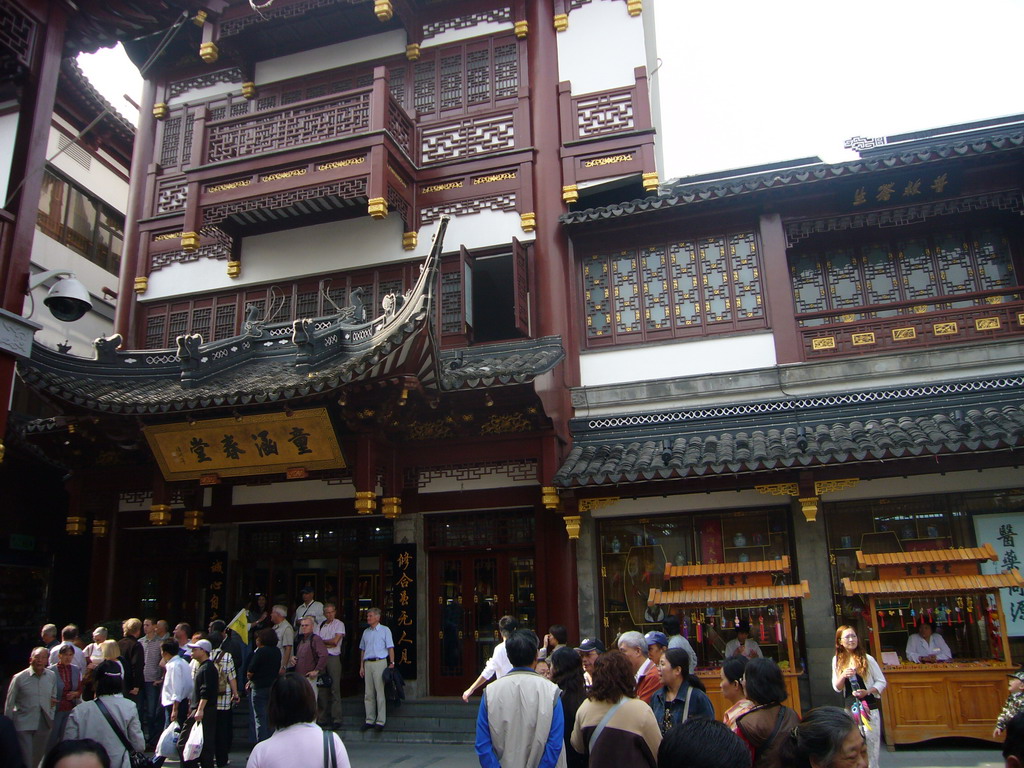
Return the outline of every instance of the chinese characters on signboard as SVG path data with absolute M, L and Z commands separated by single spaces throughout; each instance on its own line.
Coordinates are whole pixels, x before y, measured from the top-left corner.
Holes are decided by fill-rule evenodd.
M 392 546 L 391 556 L 393 570 L 392 599 L 394 615 L 391 628 L 395 644 L 395 655 L 396 667 L 403 677 L 409 680 L 416 679 L 416 643 L 417 621 L 416 599 L 417 587 L 416 564 L 416 546 L 412 544 L 401 544 Z
M 923 169 L 912 173 L 895 173 L 871 178 L 846 186 L 840 194 L 840 200 L 844 209 L 854 211 L 884 207 L 908 205 L 950 196 L 958 191 L 960 185 L 958 176 L 953 171 L 936 169 L 931 170 Z
M 205 601 L 204 608 L 205 619 L 203 626 L 208 626 L 211 621 L 218 619 L 230 620 L 230 615 L 225 619 L 226 579 L 227 552 L 214 552 L 208 554 L 208 564 L 204 572 Z
M 325 408 L 283 412 L 144 427 L 144 432 L 166 480 L 198 479 L 205 475 L 233 476 L 284 473 L 294 468 L 315 469 L 345 468 L 345 464 L 335 432 Z
M 1021 569 L 1021 558 L 1024 551 L 1024 513 L 978 515 L 973 518 L 978 545 L 991 542 L 999 559 L 995 562 L 986 562 L 982 564 L 982 573 L 997 573 L 1013 569 Z M 1002 603 L 1008 627 L 1008 636 L 1014 637 L 1024 636 L 1024 589 L 1012 587 L 1000 590 Z

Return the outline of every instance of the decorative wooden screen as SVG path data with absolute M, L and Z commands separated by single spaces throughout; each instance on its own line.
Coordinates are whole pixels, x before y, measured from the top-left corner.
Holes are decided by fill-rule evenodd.
M 1008 239 L 999 228 L 987 227 L 972 231 L 952 231 L 797 255 L 789 261 L 797 314 L 813 315 L 799 319 L 803 326 L 923 313 L 951 307 L 976 306 L 991 302 L 989 297 L 977 294 L 1018 286 Z M 949 301 L 964 294 L 970 298 Z
M 587 340 L 589 346 L 705 334 L 765 325 L 760 262 L 754 233 L 737 233 L 627 249 L 585 257 L 582 261 L 583 297 Z

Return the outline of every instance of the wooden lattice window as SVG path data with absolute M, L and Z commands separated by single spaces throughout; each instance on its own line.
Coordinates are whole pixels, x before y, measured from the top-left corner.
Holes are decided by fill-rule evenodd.
M 971 229 L 966 228 L 869 242 L 794 254 L 790 259 L 790 272 L 796 312 L 802 327 L 915 314 L 984 304 L 1004 300 L 990 293 L 1018 286 L 1009 239 L 1002 229 L 991 225 Z
M 764 327 L 766 320 L 762 297 L 761 267 L 755 233 L 747 232 L 690 239 L 595 254 L 582 259 L 583 300 L 587 343 L 591 346 L 652 340 Z

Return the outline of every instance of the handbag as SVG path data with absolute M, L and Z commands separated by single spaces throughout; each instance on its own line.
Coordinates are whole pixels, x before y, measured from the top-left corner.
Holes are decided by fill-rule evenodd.
M 330 688 L 333 683 L 333 679 L 329 673 L 325 670 L 320 673 L 316 681 L 316 687 L 323 688 Z
M 131 768 L 150 768 L 155 765 L 162 765 L 164 758 L 160 757 L 157 764 L 143 753 L 133 748 L 128 741 L 120 727 L 113 718 L 100 697 L 95 700 L 98 707 L 106 719 L 108 723 L 121 742 L 129 758 Z

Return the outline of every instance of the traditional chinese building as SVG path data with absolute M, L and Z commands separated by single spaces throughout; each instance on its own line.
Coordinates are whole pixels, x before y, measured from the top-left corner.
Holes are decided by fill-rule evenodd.
M 64 616 L 78 610 L 79 597 L 53 587 L 55 561 L 70 571 L 88 567 L 88 553 L 63 534 L 67 499 L 61 478 L 69 472 L 71 464 L 49 457 L 25 439 L 26 424 L 61 412 L 14 379 L 14 358 L 30 353 L 33 332 L 38 346 L 90 355 L 93 339 L 112 332 L 134 129 L 86 80 L 72 56 L 79 50 L 92 50 L 135 28 L 127 3 L 113 4 L 126 12 L 119 22 L 92 27 L 99 17 L 69 19 L 57 3 L 0 3 L 3 31 L 0 36 L 0 183 L 5 207 L 0 212 L 0 282 L 5 292 L 0 313 L 0 509 L 3 513 L 0 543 L 0 578 L 8 605 L 2 624 L 6 643 L 31 645 L 51 609 Z M 59 321 L 43 303 L 57 279 L 54 272 L 73 273 L 93 305 L 76 323 Z M 23 662 L 21 647 L 13 657 Z M 36 286 L 29 292 L 29 276 Z
M 638 196 L 657 187 L 646 38 L 652 19 L 636 0 L 466 2 L 277 0 L 259 7 L 235 0 L 206 5 L 125 44 L 147 75 L 131 179 L 115 336 L 98 341 L 91 355 L 35 347 L 19 374 L 36 391 L 61 407 L 62 416 L 32 427 L 32 444 L 73 467 L 68 518 L 93 530 L 88 619 L 143 613 L 196 621 L 232 614 L 257 594 L 291 605 L 306 584 L 335 603 L 354 638 L 369 605 L 381 604 L 398 640 L 403 671 L 418 693 L 458 694 L 474 679 L 497 639 L 496 622 L 506 612 L 541 630 L 558 621 L 578 637 L 574 518 L 564 519 L 551 482 L 566 453 L 577 334 L 568 288 L 574 276 L 560 214 L 576 201 Z M 354 679 L 358 651 L 349 646 L 345 674 Z
M 573 388 L 572 451 L 554 478 L 565 506 L 583 512 L 578 564 L 581 627 L 597 627 L 608 641 L 620 630 L 655 628 L 667 609 L 680 615 L 706 663 L 722 657 L 709 628 L 728 640 L 734 619 L 749 618 L 764 652 L 810 673 L 803 682 L 802 704 L 835 703 L 828 676 L 837 624 L 852 623 L 867 637 L 873 628 L 864 603 L 843 593 L 842 579 L 872 573 L 855 555 L 999 544 L 992 521 L 1008 523 L 1024 504 L 1019 466 L 1024 438 L 1024 294 L 1021 284 L 1023 123 L 1020 116 L 852 143 L 861 159 L 829 166 L 816 158 L 670 182 L 656 197 L 565 214 L 575 274 L 569 288 L 580 340 L 580 386 Z M 799 658 L 789 658 L 770 601 L 751 599 L 746 580 L 714 564 L 739 563 L 756 572 L 792 557 L 793 572 L 775 568 L 775 590 L 802 582 L 809 587 L 794 613 Z M 948 592 L 885 607 L 880 648 L 903 656 L 912 611 L 948 617 L 957 600 Z M 650 589 L 678 589 L 664 578 L 666 562 L 676 571 L 700 569 L 707 587 L 732 586 L 734 594 L 721 607 L 684 593 L 654 600 Z M 1001 654 L 999 638 L 979 650 L 964 633 L 966 622 L 938 625 L 959 658 Z M 1017 567 L 1014 540 L 1002 552 L 998 570 Z M 1012 595 L 1007 616 L 1019 613 Z

